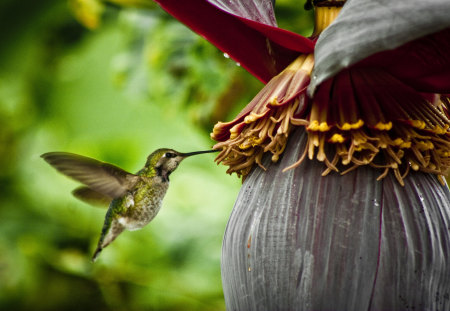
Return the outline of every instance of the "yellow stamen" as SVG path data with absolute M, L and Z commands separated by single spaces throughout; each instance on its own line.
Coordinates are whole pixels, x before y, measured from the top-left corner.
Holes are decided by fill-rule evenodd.
M 317 120 L 313 120 L 312 123 L 311 121 L 308 127 L 308 130 L 315 131 L 325 132 L 330 130 L 332 128 L 326 123 L 328 122 L 323 122 L 319 123 Z
M 413 127 L 420 129 L 424 129 L 426 125 L 427 124 L 423 121 L 419 120 L 412 120 L 409 122 L 411 122 Z
M 380 122 L 375 125 L 375 127 L 376 129 L 381 130 L 390 130 L 392 127 L 392 122 L 384 123 Z
M 364 125 L 364 121 L 361 119 L 360 119 L 355 123 L 344 123 L 342 126 L 338 126 L 341 130 L 345 130 L 346 131 L 354 129 L 358 129 L 362 127 Z
M 335 133 L 328 141 L 332 143 L 343 143 L 345 139 L 344 138 L 341 134 L 339 134 Z

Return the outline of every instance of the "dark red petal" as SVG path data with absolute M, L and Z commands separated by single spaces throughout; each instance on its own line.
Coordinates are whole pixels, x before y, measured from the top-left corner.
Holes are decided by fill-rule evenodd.
M 362 64 L 366 64 L 383 67 L 392 74 L 410 85 L 419 91 L 433 93 L 450 93 L 450 28 L 441 31 L 410 42 L 394 50 L 381 52 L 365 60 Z
M 205 0 L 191 0 L 187 1 L 171 0 L 156 0 L 166 11 L 226 53 L 248 71 L 264 83 L 266 83 L 285 68 L 301 53 L 311 53 L 314 48 L 314 42 L 307 38 L 282 29 L 245 18 L 225 11 Z

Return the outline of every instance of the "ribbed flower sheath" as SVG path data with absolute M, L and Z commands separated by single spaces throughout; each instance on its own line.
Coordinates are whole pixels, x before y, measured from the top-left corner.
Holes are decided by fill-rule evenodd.
M 292 134 L 280 162 L 274 164 L 267 155 L 263 160 L 267 172 L 256 166 L 244 183 L 231 215 L 224 238 L 222 260 L 222 277 L 227 310 L 332 310 L 336 311 L 385 310 L 450 310 L 450 193 L 447 186 L 442 186 L 433 175 L 412 171 L 404 180 L 405 185 L 401 186 L 392 174 L 377 182 L 378 171 L 368 166 L 362 167 L 343 176 L 336 174 L 320 177 L 324 165 L 316 160 L 306 160 L 299 166 L 283 173 L 282 168 L 295 161 L 307 142 L 307 136 L 303 128 L 298 128 Z

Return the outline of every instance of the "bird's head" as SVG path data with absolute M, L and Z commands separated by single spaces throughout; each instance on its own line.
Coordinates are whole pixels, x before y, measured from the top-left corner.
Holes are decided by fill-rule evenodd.
M 154 168 L 158 176 L 161 176 L 164 180 L 168 180 L 169 175 L 177 168 L 181 161 L 190 156 L 200 154 L 206 153 L 217 152 L 216 150 L 198 151 L 197 152 L 183 153 L 176 151 L 172 149 L 163 148 L 157 150 L 148 156 L 147 160 L 146 167 Z

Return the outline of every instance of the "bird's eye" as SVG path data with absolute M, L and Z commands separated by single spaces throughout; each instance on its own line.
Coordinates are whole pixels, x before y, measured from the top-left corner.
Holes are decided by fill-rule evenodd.
M 176 154 L 171 152 L 167 152 L 166 154 L 165 152 L 165 157 L 169 158 L 173 158 L 176 157 Z

